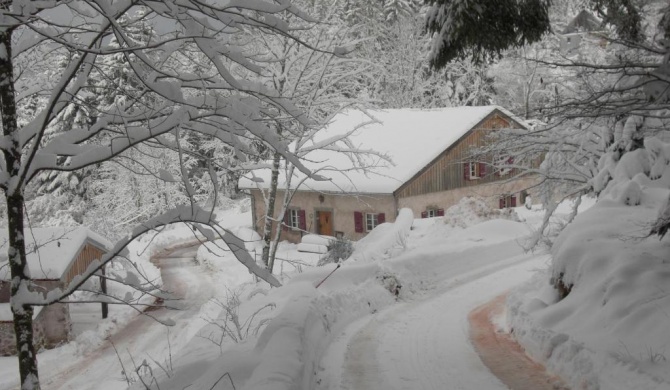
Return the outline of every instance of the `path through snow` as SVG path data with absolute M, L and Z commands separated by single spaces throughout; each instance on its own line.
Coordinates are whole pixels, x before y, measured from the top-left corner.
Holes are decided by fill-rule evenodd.
M 489 302 L 473 310 L 468 317 L 470 324 L 470 337 L 474 346 L 485 365 L 504 383 L 514 390 L 568 390 L 567 386 L 557 377 L 550 375 L 542 365 L 529 358 L 521 347 L 512 337 L 509 333 L 497 331 L 492 319 L 502 314 L 505 309 L 506 293 Z
M 43 377 L 43 387 L 50 389 L 117 389 L 126 387 L 120 361 L 130 375 L 134 374 L 135 366 L 139 366 L 143 360 L 153 363 L 152 359 L 170 355 L 165 349 L 170 348 L 174 357 L 206 322 L 192 319 L 206 315 L 216 318 L 216 305 L 207 305 L 208 300 L 215 294 L 210 278 L 194 260 L 199 243 L 194 246 L 182 247 L 169 252 L 165 252 L 155 259 L 159 264 L 165 289 L 182 299 L 169 304 L 182 310 L 158 309 L 147 314 L 162 320 L 172 319 L 176 324 L 168 328 L 149 316 L 142 315 L 137 317 L 97 350 L 85 356 L 77 363 L 65 369 L 60 365 L 48 365 L 40 367 Z M 157 361 L 165 367 L 169 367 L 170 361 Z M 170 346 L 165 342 L 169 334 Z
M 449 275 L 431 291 L 428 298 L 396 305 L 351 325 L 327 351 L 322 362 L 323 373 L 336 373 L 340 378 L 333 377 L 317 382 L 327 384 L 324 388 L 354 390 L 407 390 L 508 389 L 483 364 L 469 341 L 467 315 L 473 308 L 503 292 L 529 277 L 533 271 L 544 264 L 545 259 L 541 257 L 510 252 L 508 244 L 472 250 L 460 253 L 457 260 L 445 260 L 443 265 L 437 270 L 438 274 Z M 501 257 L 485 258 L 492 255 L 492 249 L 496 249 Z

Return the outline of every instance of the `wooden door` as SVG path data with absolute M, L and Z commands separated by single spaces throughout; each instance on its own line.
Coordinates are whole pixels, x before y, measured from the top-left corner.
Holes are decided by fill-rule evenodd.
M 331 211 L 317 211 L 318 229 L 318 233 L 323 235 L 333 236 L 332 213 Z

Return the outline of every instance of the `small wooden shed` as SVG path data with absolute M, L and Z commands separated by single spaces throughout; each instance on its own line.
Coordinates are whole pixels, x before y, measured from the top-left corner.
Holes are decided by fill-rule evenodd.
M 25 230 L 27 258 L 30 271 L 33 281 L 34 290 L 46 294 L 53 289 L 66 287 L 76 276 L 84 272 L 93 261 L 101 258 L 112 246 L 109 241 L 85 227 L 53 227 L 51 228 L 34 228 Z M 46 307 L 39 307 L 35 309 L 34 328 L 36 345 L 49 348 L 68 340 L 70 335 L 70 318 L 67 304 L 53 304 Z M 10 355 L 16 352 L 11 311 L 9 306 L 10 294 L 10 276 L 7 264 L 7 231 L 0 233 L 0 304 L 0 355 Z

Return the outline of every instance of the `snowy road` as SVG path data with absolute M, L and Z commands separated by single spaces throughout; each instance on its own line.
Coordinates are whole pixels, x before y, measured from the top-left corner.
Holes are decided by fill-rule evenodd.
M 535 255 L 524 255 L 513 242 L 465 251 L 455 256 L 446 254 L 444 263 L 421 272 L 432 272 L 436 280 L 442 275 L 450 275 L 442 282 L 438 282 L 420 299 L 396 305 L 351 325 L 327 351 L 322 362 L 323 371 L 335 373 L 340 377 L 322 381 L 330 389 L 363 390 L 406 390 L 508 389 L 483 364 L 469 341 L 467 315 L 473 308 L 503 292 L 529 277 L 534 270 L 545 263 Z M 411 254 L 399 263 L 410 261 L 421 262 Z
M 175 302 L 182 310 L 159 309 L 148 313 L 157 318 L 163 320 L 174 320 L 175 326 L 167 327 L 147 316 L 139 316 L 132 321 L 122 330 L 111 337 L 109 342 L 97 350 L 85 356 L 77 363 L 65 368 L 61 365 L 49 364 L 48 359 L 41 368 L 43 375 L 43 387 L 50 389 L 119 389 L 127 386 L 121 367 L 121 361 L 130 376 L 136 377 L 134 371 L 145 359 L 152 364 L 154 359 L 167 369 L 170 365 L 169 359 L 164 362 L 164 356 L 170 356 L 169 348 L 174 356 L 195 334 L 204 325 L 204 321 L 193 321 L 204 314 L 215 316 L 217 313 L 205 313 L 207 309 L 214 310 L 213 305 L 205 305 L 212 296 L 214 290 L 209 277 L 194 261 L 196 246 L 179 249 L 158 259 L 165 288 L 184 300 Z M 170 347 L 165 341 L 169 337 Z

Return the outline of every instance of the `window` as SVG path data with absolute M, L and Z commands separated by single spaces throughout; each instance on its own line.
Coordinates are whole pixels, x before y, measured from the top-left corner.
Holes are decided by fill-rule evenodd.
M 300 225 L 299 220 L 300 222 L 299 215 L 299 210 L 297 209 L 290 209 L 289 212 L 289 221 L 288 226 L 293 229 L 298 229 Z
M 505 195 L 500 197 L 499 202 L 499 207 L 500 209 L 512 207 L 516 207 L 517 206 L 516 197 L 515 195 Z
M 472 178 L 470 179 L 479 177 L 479 171 L 478 166 L 479 164 L 472 162 L 470 162 L 469 165 L 469 177 Z
M 305 210 L 294 208 L 290 208 L 285 214 L 283 224 L 283 230 L 306 230 L 306 223 Z
M 372 230 L 379 224 L 378 219 L 378 214 L 370 213 L 366 213 L 366 231 L 368 231 L 368 232 Z
M 385 213 L 372 213 L 354 212 L 354 216 L 355 232 L 359 233 L 363 233 L 368 232 L 372 230 L 377 226 L 385 222 Z
M 486 163 L 480 162 L 465 162 L 464 165 L 464 180 L 476 180 L 482 177 L 486 176 Z
M 500 155 L 495 158 L 495 166 L 497 170 L 497 176 L 505 176 L 509 174 L 512 170 L 512 166 L 514 163 L 514 159 L 512 156 L 504 155 Z
M 444 216 L 444 209 L 443 209 L 432 207 L 425 209 L 427 210 L 421 213 L 421 218 L 430 218 Z

